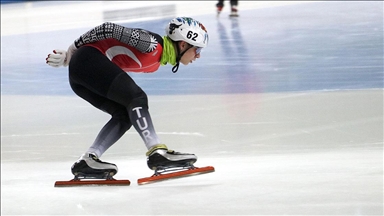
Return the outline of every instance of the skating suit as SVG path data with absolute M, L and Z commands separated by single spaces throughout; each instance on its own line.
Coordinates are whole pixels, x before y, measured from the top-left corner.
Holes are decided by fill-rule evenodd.
M 95 107 L 111 115 L 111 120 L 103 127 L 92 146 L 90 147 L 89 152 L 95 152 L 99 157 L 112 145 L 133 125 L 145 142 L 148 147 L 160 143 L 154 129 L 148 110 L 148 100 L 146 94 L 126 72 L 154 72 L 159 68 L 163 50 L 163 40 L 159 35 L 145 30 L 134 28 L 128 28 L 112 23 L 105 23 L 92 29 L 84 34 L 75 41 L 75 45 L 78 49 L 73 55 L 69 64 L 69 80 L 71 88 L 77 95 L 90 103 Z

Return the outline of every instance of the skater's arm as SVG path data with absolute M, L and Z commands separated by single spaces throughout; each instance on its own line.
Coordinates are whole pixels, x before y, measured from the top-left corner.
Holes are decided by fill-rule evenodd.
M 142 53 L 151 52 L 158 42 L 155 38 L 157 36 L 152 33 L 142 29 L 132 28 L 128 28 L 117 24 L 106 22 L 90 30 L 75 40 L 74 44 L 78 48 L 83 45 L 95 42 L 106 39 L 112 38 L 117 40 L 130 46 L 134 47 Z

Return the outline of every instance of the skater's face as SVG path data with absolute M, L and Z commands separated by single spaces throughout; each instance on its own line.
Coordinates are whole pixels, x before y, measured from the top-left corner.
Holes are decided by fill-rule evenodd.
M 189 44 L 183 41 L 179 43 L 181 53 L 182 51 L 183 53 L 186 49 L 187 50 L 183 55 L 180 60 L 181 63 L 185 65 L 189 65 L 187 64 L 192 63 L 198 58 L 200 58 L 200 53 L 202 48 L 196 47 Z

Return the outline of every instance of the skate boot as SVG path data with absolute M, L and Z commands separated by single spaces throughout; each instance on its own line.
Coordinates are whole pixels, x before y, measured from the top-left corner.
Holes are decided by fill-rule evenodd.
M 167 146 L 163 144 L 158 144 L 150 149 L 146 154 L 147 158 L 147 164 L 150 169 L 158 171 L 159 170 L 164 170 L 170 168 L 186 168 L 193 167 L 193 164 L 197 161 L 197 157 L 193 154 L 183 153 L 176 152 L 172 150 L 168 150 Z
M 113 175 L 115 175 L 116 174 L 118 170 L 116 165 L 111 163 L 103 162 L 97 158 L 97 156 L 91 153 L 87 153 L 82 155 L 78 161 L 74 163 L 71 169 L 72 172 L 76 179 L 82 178 L 86 179 L 90 178 L 97 179 L 111 179 Z
M 237 6 L 232 6 L 231 8 L 231 12 L 229 16 L 232 17 L 238 17 L 239 16 L 238 13 Z

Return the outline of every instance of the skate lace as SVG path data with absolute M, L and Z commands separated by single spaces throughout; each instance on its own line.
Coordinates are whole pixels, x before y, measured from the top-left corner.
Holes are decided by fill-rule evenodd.
M 96 156 L 92 154 L 90 154 L 90 156 L 94 161 L 102 163 L 102 161 Z
M 168 154 L 179 155 L 188 155 L 188 153 L 185 153 L 177 152 L 173 150 L 168 150 L 167 152 Z
M 102 161 L 100 159 L 96 158 L 97 159 L 93 158 L 95 161 L 102 163 Z

